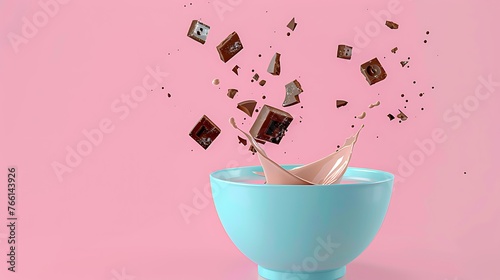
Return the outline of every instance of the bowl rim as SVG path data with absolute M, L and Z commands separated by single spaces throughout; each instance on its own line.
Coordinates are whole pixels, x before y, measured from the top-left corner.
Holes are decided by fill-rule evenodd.
M 210 179 L 215 181 L 220 182 L 230 183 L 231 186 L 237 186 L 255 188 L 274 188 L 278 187 L 297 188 L 302 188 L 306 185 L 290 185 L 268 184 L 259 184 L 240 182 L 230 181 L 215 177 L 219 173 L 240 169 L 244 169 L 259 168 L 262 170 L 262 165 L 254 165 L 252 166 L 242 166 L 230 168 L 220 169 L 210 173 Z M 375 173 L 381 174 L 387 177 L 386 179 L 374 181 L 365 182 L 358 184 L 341 184 L 319 185 L 307 185 L 306 187 L 310 188 L 335 187 L 340 187 L 359 188 L 361 187 L 377 185 L 389 182 L 394 181 L 395 177 L 393 174 L 385 171 L 374 169 L 358 167 L 348 167 L 348 170 L 352 170 L 364 172 Z M 286 165 L 281 165 L 283 168 L 288 169 L 296 167 L 301 166 L 301 164 L 288 164 Z

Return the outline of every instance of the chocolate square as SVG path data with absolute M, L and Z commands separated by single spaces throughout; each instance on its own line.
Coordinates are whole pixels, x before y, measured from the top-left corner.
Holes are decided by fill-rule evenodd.
M 210 28 L 209 26 L 199 21 L 195 20 L 193 20 L 189 29 L 188 32 L 187 36 L 203 44 L 206 42 L 207 38 Z
M 383 80 L 387 77 L 387 74 L 377 58 L 375 58 L 363 64 L 362 64 L 360 68 L 362 73 L 365 77 L 368 83 L 371 85 Z
M 288 113 L 279 109 L 266 105 L 264 105 L 250 130 L 250 133 L 254 138 L 273 143 L 279 144 L 293 119 L 293 117 Z
M 281 70 L 280 63 L 280 58 L 281 54 L 279 53 L 275 53 L 275 54 L 270 62 L 270 63 L 267 70 L 270 74 L 275 75 L 280 75 Z
M 350 60 L 352 55 L 352 48 L 351 46 L 343 45 L 338 45 L 337 57 L 340 58 L 346 59 Z
M 191 131 L 188 135 L 195 140 L 199 145 L 205 149 L 207 149 L 218 136 L 221 132 L 220 128 L 214 123 L 205 115 L 203 116 Z
M 223 62 L 227 62 L 239 52 L 243 49 L 243 46 L 237 33 L 233 32 L 216 47 L 220 57 Z

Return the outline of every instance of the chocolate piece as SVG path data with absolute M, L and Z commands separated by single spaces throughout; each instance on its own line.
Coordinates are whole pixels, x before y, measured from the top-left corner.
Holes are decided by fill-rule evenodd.
M 270 63 L 267 70 L 270 74 L 275 75 L 280 75 L 281 70 L 280 63 L 280 58 L 281 54 L 279 53 L 275 53 L 275 54 L 270 62 Z
M 407 120 L 408 118 L 400 109 L 399 111 L 400 113 L 396 116 L 403 121 Z
M 258 81 L 259 79 L 259 75 L 256 73 L 255 75 L 254 73 L 253 80 Z
M 396 118 L 391 114 L 386 115 L 389 117 L 390 121 L 391 121 Z
M 378 102 L 369 105 L 370 110 L 372 108 L 380 105 L 380 101 L 376 101 Z
M 216 47 L 220 57 L 222 61 L 226 63 L 228 61 L 244 48 L 237 33 L 233 32 Z
M 406 66 L 409 62 L 410 61 L 401 61 L 400 63 L 402 67 Z
M 336 103 L 336 107 L 339 108 L 347 105 L 348 103 L 347 101 L 343 100 L 337 100 Z
M 247 100 L 239 103 L 238 102 L 237 108 L 244 112 L 249 116 L 252 117 L 253 113 L 257 103 L 255 100 Z
M 228 89 L 228 91 L 227 96 L 232 99 L 233 99 L 236 94 L 238 91 L 237 89 Z
M 391 52 L 395 54 L 397 52 L 398 48 L 399 47 L 396 47 L 392 49 Z
M 287 27 L 293 31 L 294 31 L 297 25 L 296 21 L 295 23 L 295 18 L 291 18 L 293 19 L 287 24 Z
M 303 90 L 300 83 L 296 80 L 294 80 L 286 85 L 285 84 L 286 92 L 291 94 L 292 95 L 297 95 L 303 92 Z
M 237 65 L 235 65 L 232 70 L 237 76 L 238 74 L 238 69 L 239 69 L 241 68 Z
M 352 48 L 351 46 L 343 45 L 338 45 L 337 57 L 340 58 L 346 59 L 350 60 L 352 55 Z
M 266 80 L 261 80 L 259 83 L 259 85 L 264 86 L 266 84 Z
M 197 143 L 205 149 L 207 149 L 218 136 L 221 132 L 220 128 L 215 125 L 206 115 L 204 115 L 195 126 L 189 134 L 190 137 L 194 139 Z
M 399 25 L 398 24 L 391 21 L 386 21 L 386 26 L 387 26 L 391 29 L 398 29 Z
M 277 144 L 279 144 L 283 137 L 288 127 L 294 118 L 288 113 L 279 109 L 266 105 L 264 105 L 261 110 L 256 120 L 250 130 L 250 133 L 254 138 Z
M 299 95 L 294 95 L 286 94 L 285 99 L 282 105 L 283 107 L 287 107 L 300 103 L 300 100 Z
M 245 147 L 247 144 L 247 140 L 239 136 L 237 136 L 239 141 L 239 144 L 243 144 Z
M 375 58 L 363 64 L 362 64 L 360 68 L 362 73 L 365 77 L 368 83 L 371 85 L 383 80 L 387 77 L 387 75 L 384 69 L 380 63 L 377 58 Z
M 258 153 L 257 152 L 253 145 L 250 145 L 249 150 L 250 152 L 251 150 L 252 154 Z
M 202 23 L 202 22 L 195 20 L 193 20 L 187 34 L 187 36 L 203 44 L 205 43 L 210 29 L 211 28 L 207 25 Z
M 219 85 L 220 81 L 219 79 L 214 79 L 212 82 L 213 85 Z

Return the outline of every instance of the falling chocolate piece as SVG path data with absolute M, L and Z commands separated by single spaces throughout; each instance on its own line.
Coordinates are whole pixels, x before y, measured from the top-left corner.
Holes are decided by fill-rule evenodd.
M 238 74 L 238 69 L 239 69 L 241 68 L 237 65 L 235 65 L 232 70 L 237 76 Z
M 361 65 L 361 71 L 364 76 L 369 84 L 372 85 L 380 81 L 384 80 L 387 76 L 387 75 L 384 69 L 376 57 L 373 59 Z
M 187 34 L 187 36 L 203 44 L 205 43 L 210 29 L 211 28 L 207 25 L 202 23 L 202 22 L 195 20 L 193 20 Z
M 287 25 L 287 27 L 293 31 L 294 31 L 297 25 L 296 21 L 295 23 L 295 18 L 292 18 L 290 22 Z
M 250 145 L 249 150 L 250 151 L 252 152 L 252 154 L 258 153 L 257 152 L 254 146 L 252 145 Z
M 294 95 L 286 94 L 285 99 L 282 105 L 283 107 L 287 107 L 300 103 L 300 100 L 299 95 Z
M 259 80 L 259 76 L 256 72 L 253 77 L 253 80 L 258 81 Z
M 391 114 L 386 115 L 389 117 L 390 121 L 391 121 L 396 118 Z
M 403 121 L 407 120 L 408 118 L 400 109 L 399 111 L 400 113 L 396 116 Z
M 351 46 L 343 45 L 338 45 L 337 56 L 338 58 L 342 58 L 345 59 L 350 60 L 352 55 L 352 48 Z
M 398 24 L 391 21 L 386 21 L 386 26 L 387 26 L 391 29 L 398 29 L 399 25 Z
M 362 114 L 356 117 L 359 119 L 364 119 L 366 116 L 366 112 L 362 112 Z
M 292 95 L 297 95 L 303 92 L 303 90 L 300 83 L 296 80 L 293 81 L 285 85 L 286 91 L 288 93 Z
M 339 108 L 347 105 L 348 103 L 347 101 L 343 100 L 337 100 L 336 103 L 336 107 Z
M 226 63 L 228 61 L 244 48 L 237 33 L 233 32 L 216 47 L 220 57 L 222 61 Z
M 277 144 L 279 144 L 283 137 L 288 127 L 294 118 L 288 113 L 279 109 L 266 105 L 264 105 L 250 130 L 250 133 L 254 138 Z
M 279 53 L 275 53 L 269 65 L 267 70 L 270 74 L 275 75 L 280 75 L 281 70 L 280 63 L 280 58 L 281 54 Z
M 380 101 L 376 101 L 378 102 L 369 105 L 370 110 L 372 108 L 380 105 Z
M 260 86 L 264 86 L 266 84 L 266 80 L 261 80 L 259 83 Z
M 392 49 L 391 52 L 395 54 L 397 52 L 398 48 L 399 47 L 396 47 Z
M 233 99 L 236 94 L 238 91 L 237 89 L 228 89 L 228 91 L 227 96 L 232 99 Z
M 245 147 L 247 144 L 247 140 L 239 136 L 237 136 L 239 141 L 239 144 L 243 144 Z
M 252 117 L 253 113 L 257 103 L 255 100 L 248 100 L 238 103 L 237 108 L 239 109 L 245 113 L 249 116 Z
M 219 79 L 214 79 L 212 82 L 213 85 L 219 85 L 220 81 Z
M 402 67 L 406 66 L 409 62 L 410 61 L 401 61 L 400 63 Z
M 221 132 L 220 128 L 214 123 L 205 115 L 203 116 L 191 131 L 188 135 L 192 138 L 201 146 L 205 149 L 207 149 L 218 136 Z

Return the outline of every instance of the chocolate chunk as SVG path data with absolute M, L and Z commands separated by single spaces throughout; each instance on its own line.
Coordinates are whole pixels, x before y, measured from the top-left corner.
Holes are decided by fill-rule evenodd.
M 387 26 L 391 29 L 398 29 L 399 25 L 398 24 L 391 21 L 386 21 L 386 26 Z
M 195 126 L 189 134 L 190 137 L 194 139 L 197 143 L 205 149 L 207 149 L 218 136 L 221 132 L 220 128 L 215 125 L 206 115 L 204 115 Z
M 270 74 L 275 75 L 280 75 L 281 70 L 280 63 L 280 53 L 275 53 L 269 65 L 267 70 Z
M 261 80 L 259 83 L 259 85 L 264 86 L 266 84 L 266 80 Z
M 383 80 L 387 77 L 387 75 L 384 69 L 376 57 L 373 59 L 361 65 L 361 71 L 362 73 L 365 77 L 368 83 L 371 85 Z
M 283 107 L 287 107 L 300 103 L 300 100 L 299 95 L 294 95 L 286 94 L 285 99 L 282 105 Z
M 193 20 L 187 34 L 187 36 L 203 44 L 205 43 L 210 29 L 211 28 L 207 25 L 202 23 L 202 22 L 195 20 Z
M 402 67 L 406 66 L 409 62 L 410 61 L 401 61 L 400 63 Z
M 407 120 L 408 119 L 407 115 L 405 115 L 400 109 L 399 111 L 400 113 L 396 116 L 403 121 Z
M 259 79 L 259 75 L 256 73 L 255 75 L 254 73 L 253 80 L 258 81 Z
M 395 54 L 397 52 L 398 48 L 399 47 L 396 47 L 392 49 L 391 52 Z
M 253 113 L 257 103 L 255 100 L 247 100 L 239 103 L 238 102 L 237 108 L 244 112 L 249 116 L 252 117 Z
M 386 115 L 389 117 L 390 121 L 391 121 L 396 118 L 391 114 Z
M 336 103 L 336 107 L 339 108 L 347 105 L 348 103 L 347 101 L 343 100 L 337 100 Z
M 241 68 L 237 65 L 235 65 L 232 70 L 237 76 L 238 74 L 238 69 L 239 69 Z
M 286 92 L 291 94 L 292 95 L 297 95 L 303 92 L 303 90 L 300 83 L 296 80 L 294 80 L 286 85 L 285 84 Z
M 351 58 L 352 52 L 352 48 L 351 46 L 343 45 L 338 45 L 337 57 L 340 58 L 346 59 L 350 60 Z
M 228 91 L 227 96 L 232 99 L 233 99 L 236 94 L 238 91 L 237 89 L 228 89 Z
M 243 144 L 245 147 L 247 144 L 247 140 L 239 136 L 237 136 L 239 141 L 239 144 Z
M 227 62 L 239 52 L 243 49 L 243 46 L 237 33 L 233 32 L 217 46 L 217 50 L 221 59 L 223 62 Z
M 257 152 L 254 146 L 252 145 L 250 145 L 249 150 L 250 151 L 252 152 L 252 154 L 258 153 Z
M 287 24 L 287 27 L 293 31 L 294 31 L 297 25 L 296 21 L 295 23 L 295 18 L 291 18 L 293 19 Z
M 254 138 L 277 144 L 279 144 L 283 137 L 288 127 L 294 118 L 288 113 L 279 109 L 266 105 L 264 105 L 250 130 L 250 133 Z

